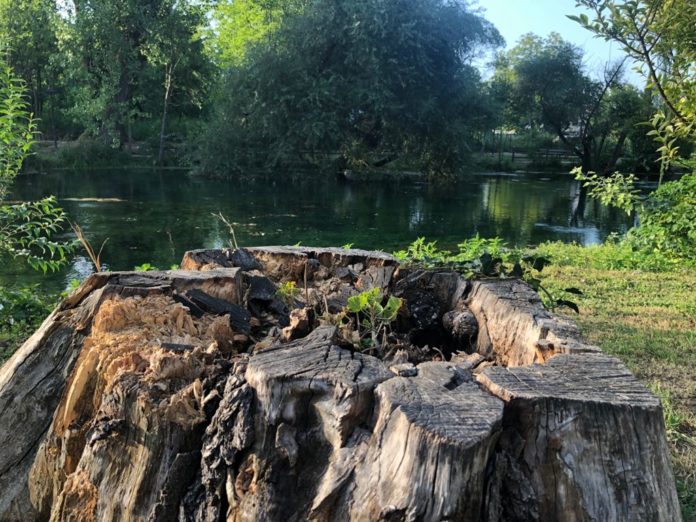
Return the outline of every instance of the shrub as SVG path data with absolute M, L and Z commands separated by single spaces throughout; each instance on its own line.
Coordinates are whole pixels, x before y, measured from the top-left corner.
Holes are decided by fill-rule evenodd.
M 646 201 L 640 214 L 641 225 L 629 231 L 627 242 L 633 247 L 639 250 L 668 258 L 674 261 L 684 261 L 690 264 L 696 263 L 696 172 L 684 176 L 679 180 L 662 184 Z

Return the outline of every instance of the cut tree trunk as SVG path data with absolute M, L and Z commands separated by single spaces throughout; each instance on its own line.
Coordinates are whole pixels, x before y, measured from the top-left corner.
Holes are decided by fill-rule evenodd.
M 350 520 L 359 521 L 680 520 L 679 509 L 659 401 L 617 360 L 584 343 L 573 322 L 545 311 L 536 293 L 518 280 L 467 282 L 454 272 L 402 269 L 392 257 L 379 253 L 337 249 L 272 247 L 233 251 L 197 251 L 186 253 L 181 271 L 95 274 L 57 308 L 32 338 L 0 370 L 0 521 L 30 520 L 226 521 Z M 345 324 L 326 311 L 340 310 L 350 295 L 374 287 L 405 300 L 389 336 L 396 347 L 385 361 L 352 346 Z M 274 294 L 277 283 L 292 279 L 303 292 L 298 299 L 305 322 L 284 335 L 290 312 Z

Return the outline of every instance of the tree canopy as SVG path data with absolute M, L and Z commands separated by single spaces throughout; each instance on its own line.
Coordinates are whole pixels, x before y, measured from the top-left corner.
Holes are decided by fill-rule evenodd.
M 582 50 L 552 32 L 546 39 L 532 34 L 524 35 L 514 48 L 497 56 L 492 90 L 503 100 L 506 123 L 516 128 L 541 127 L 555 135 L 568 150 L 580 159 L 583 171 L 598 170 L 605 173 L 612 171 L 622 153 L 628 137 L 635 134 L 634 127 L 647 117 L 645 107 L 651 103 L 633 87 L 621 82 L 623 63 L 608 64 L 602 81 L 592 80 L 584 69 Z
M 217 119 L 205 137 L 205 168 L 225 168 L 242 163 L 266 165 L 295 158 L 316 161 L 332 157 L 342 157 L 348 164 L 366 167 L 384 165 L 406 156 L 429 169 L 449 171 L 465 149 L 470 134 L 485 125 L 487 115 L 478 72 L 471 62 L 481 52 L 503 42 L 494 27 L 463 4 L 436 0 L 338 0 L 326 3 L 317 0 L 306 3 L 302 10 L 286 12 L 279 25 L 265 40 L 251 44 L 242 63 L 228 71 L 219 99 Z
M 667 162 L 677 159 L 679 154 L 679 139 L 691 146 L 696 140 L 696 3 L 691 0 L 639 0 L 627 1 L 605 0 L 578 0 L 577 5 L 585 7 L 591 11 L 593 19 L 585 15 L 569 16 L 599 37 L 620 43 L 627 54 L 636 61 L 639 70 L 647 80 L 647 84 L 659 97 L 663 106 L 653 119 L 658 139 L 662 144 L 660 151 Z

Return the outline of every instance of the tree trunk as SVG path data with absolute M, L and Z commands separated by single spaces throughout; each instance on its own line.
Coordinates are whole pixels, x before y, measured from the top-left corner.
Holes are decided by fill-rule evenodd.
M 623 152 L 624 144 L 627 137 L 626 131 L 622 131 L 620 134 L 611 156 L 603 172 L 605 176 L 609 176 L 615 169 L 617 163 L 620 157 Z
M 583 174 L 586 174 L 594 170 L 594 165 L 592 149 L 592 139 L 584 137 L 582 141 L 581 166 Z
M 163 161 L 167 121 L 169 103 L 173 78 L 173 72 L 175 65 L 168 64 L 165 68 L 165 86 L 163 106 L 159 144 L 158 158 L 157 162 L 160 166 Z
M 680 520 L 679 509 L 659 401 L 618 361 L 582 341 L 573 322 L 543 310 L 539 296 L 518 280 L 468 282 L 455 272 L 406 269 L 387 254 L 339 249 L 270 247 L 230 251 L 192 251 L 181 263 L 192 270 L 138 273 L 100 273 L 92 276 L 56 309 L 32 338 L 0 370 L 0 520 L 150 520 L 154 521 L 421 520 L 603 520 Z M 400 351 L 383 360 L 356 350 L 328 315 L 318 315 L 308 336 L 283 343 L 278 328 L 286 324 L 288 311 L 276 297 L 276 283 L 290 279 L 307 286 L 307 305 L 320 311 L 340 310 L 350 295 L 376 286 L 405 300 L 390 336 L 399 339 Z M 438 352 L 426 349 L 426 338 L 439 343 Z M 451 362 L 436 359 L 453 352 Z

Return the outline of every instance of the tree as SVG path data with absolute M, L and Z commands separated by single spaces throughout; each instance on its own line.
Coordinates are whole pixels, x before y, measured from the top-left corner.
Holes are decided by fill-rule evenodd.
M 75 84 L 80 85 L 75 101 L 75 113 L 87 128 L 119 147 L 132 141 L 132 126 L 135 121 L 151 119 L 151 107 L 162 106 L 161 137 L 166 129 L 167 115 L 177 87 L 180 94 L 190 94 L 200 88 L 201 78 L 197 75 L 205 64 L 200 28 L 204 21 L 203 4 L 191 0 L 75 0 L 67 47 L 79 49 L 73 60 Z M 163 94 L 153 96 L 152 81 L 160 85 L 155 91 Z
M 694 69 L 696 62 L 696 4 L 691 0 L 636 0 L 632 1 L 598 0 L 579 0 L 576 4 L 590 10 L 594 16 L 592 20 L 585 14 L 570 17 L 601 38 L 618 42 L 626 53 L 639 64 L 639 71 L 648 79 L 648 86 L 658 94 L 663 105 L 653 121 L 657 128 L 657 135 L 662 143 L 663 159 L 667 161 L 675 159 L 677 155 L 675 144 L 680 138 L 692 142 L 696 141 L 696 76 Z
M 466 151 L 472 134 L 485 123 L 484 101 L 478 73 L 470 63 L 476 55 L 501 43 L 501 38 L 493 26 L 460 3 L 438 0 L 335 0 L 331 2 L 308 1 L 302 10 L 285 12 L 278 27 L 264 39 L 248 46 L 243 63 L 227 71 L 218 104 L 218 113 L 205 136 L 202 150 L 203 166 L 209 170 L 227 169 L 245 162 L 265 166 L 288 161 L 320 162 L 337 156 L 354 168 L 381 167 L 400 159 L 435 172 L 455 171 Z
M 696 77 L 693 73 L 696 62 L 696 4 L 691 0 L 634 0 L 622 2 L 611 0 L 579 0 L 576 4 L 592 10 L 593 20 L 584 14 L 570 17 L 600 37 L 620 43 L 628 54 L 638 62 L 640 70 L 648 80 L 648 86 L 662 102 L 651 122 L 656 127 L 652 133 L 657 139 L 663 168 L 673 161 L 693 169 L 679 179 L 665 183 L 642 201 L 632 186 L 633 176 L 615 175 L 611 184 L 598 184 L 591 177 L 586 185 L 605 201 L 615 205 L 630 196 L 633 200 L 627 209 L 638 210 L 640 225 L 630 230 L 627 239 L 632 246 L 647 253 L 664 256 L 677 262 L 693 262 L 696 252 L 696 160 L 687 159 L 680 148 L 680 143 L 692 148 L 696 142 Z
M 0 0 L 0 34 L 6 40 L 4 44 L 10 46 L 8 60 L 15 74 L 24 81 L 28 88 L 33 113 L 41 118 L 43 112 L 43 107 L 47 92 L 54 85 L 57 72 L 52 58 L 58 43 L 56 28 L 58 17 L 55 0 Z
M 244 61 L 248 51 L 251 46 L 271 37 L 278 28 L 286 13 L 297 13 L 302 11 L 308 0 L 222 0 L 216 4 L 213 10 L 212 17 L 215 23 L 208 40 L 209 51 L 221 67 L 232 67 L 241 65 Z
M 517 128 L 542 127 L 556 136 L 564 146 L 580 160 L 583 172 L 598 170 L 606 174 L 612 172 L 624 149 L 626 139 L 636 122 L 634 115 L 642 103 L 639 93 L 634 89 L 621 83 L 622 63 L 607 67 L 602 81 L 594 81 L 584 72 L 582 51 L 555 33 L 551 33 L 546 39 L 530 34 L 523 36 L 517 45 L 507 53 L 498 57 L 493 82 L 495 91 L 504 94 L 507 98 L 506 114 L 509 122 Z M 613 145 L 611 152 L 607 152 L 611 141 Z
M 172 103 L 176 103 L 179 109 L 185 110 L 187 106 L 196 106 L 200 108 L 202 104 L 202 94 L 207 91 L 205 83 L 212 75 L 210 66 L 204 55 L 203 43 L 200 34 L 200 29 L 204 22 L 205 14 L 203 6 L 189 2 L 180 2 L 176 0 L 166 0 L 161 3 L 160 14 L 150 29 L 150 35 L 143 51 L 147 59 L 149 67 L 158 79 L 162 92 L 162 110 L 161 114 L 157 163 L 162 164 L 164 157 L 168 120 Z

